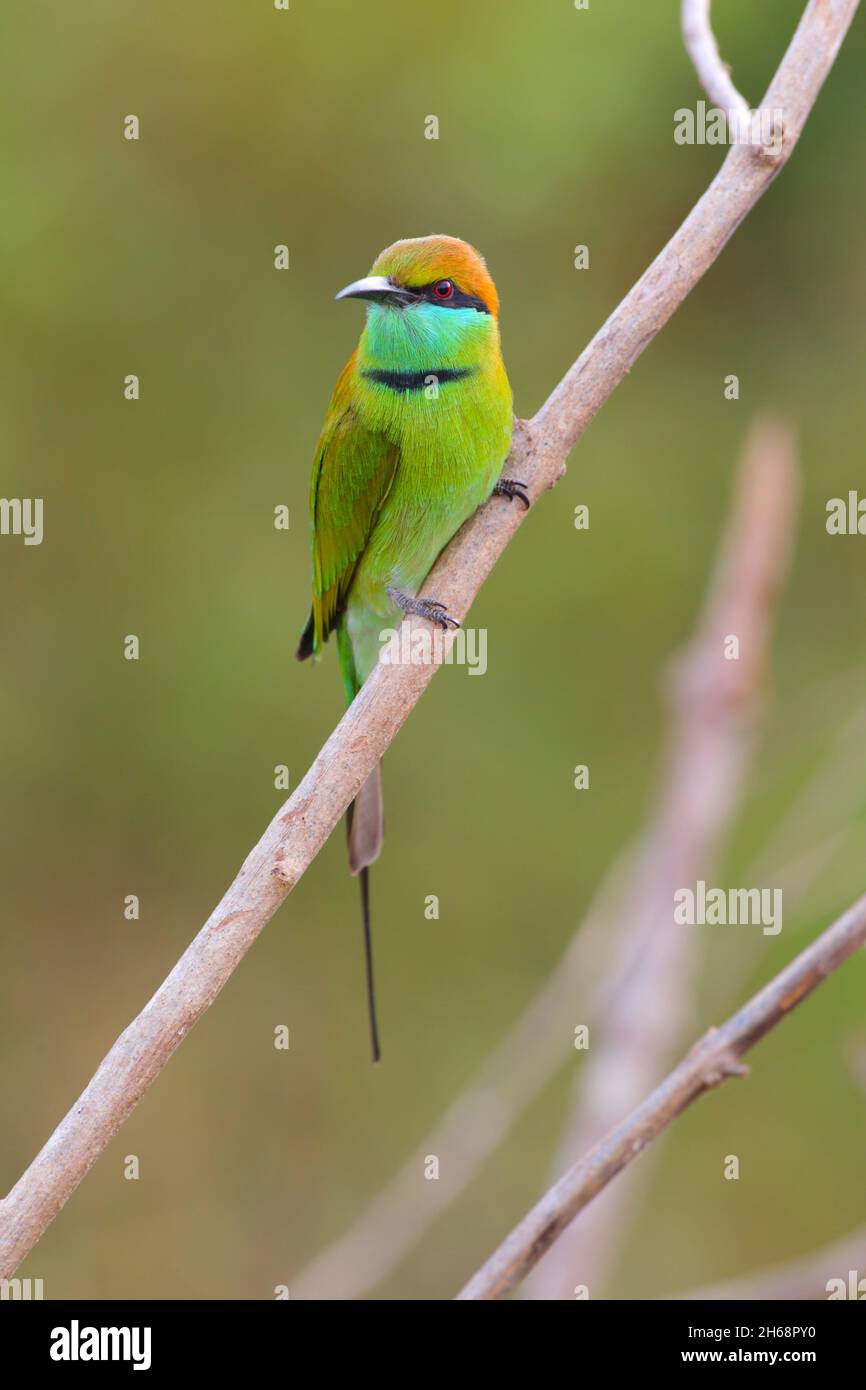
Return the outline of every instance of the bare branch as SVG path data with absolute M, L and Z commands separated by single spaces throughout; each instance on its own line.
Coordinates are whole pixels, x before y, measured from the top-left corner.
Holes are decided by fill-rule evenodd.
M 458 1295 L 462 1300 L 485 1300 L 503 1297 L 530 1271 L 578 1213 L 693 1101 L 730 1077 L 747 1074 L 740 1059 L 828 977 L 866 943 L 866 895 L 856 903 L 720 1028 L 711 1028 L 670 1075 L 629 1116 L 588 1153 L 578 1160 L 532 1209 Z
M 614 1126 L 663 1075 L 687 1026 L 686 1009 L 697 934 L 675 923 L 673 909 L 675 891 L 709 874 L 739 803 L 753 757 L 769 659 L 772 615 L 787 570 L 799 488 L 793 432 L 782 423 L 764 418 L 750 429 L 741 463 L 733 509 L 703 619 L 689 646 L 676 663 L 668 691 L 672 712 L 669 759 L 656 815 L 651 820 L 621 920 L 626 925 L 618 953 L 632 968 L 617 970 L 626 978 L 594 1031 L 595 1043 L 575 1078 L 573 1112 L 553 1173 L 560 1173 L 574 1153 L 586 1151 Z M 571 1225 L 522 1287 L 522 1296 L 546 1300 L 571 1298 L 576 1281 L 596 1292 L 616 1259 L 619 1242 L 635 1199 L 635 1182 L 624 1180 L 605 1190 L 580 1223 Z M 726 659 L 725 642 L 732 633 L 739 639 L 739 660 Z M 633 1178 L 647 1180 L 648 1170 L 643 1164 Z
M 448 639 L 433 665 L 378 665 L 291 797 L 271 823 L 214 912 L 153 998 L 107 1054 L 96 1075 L 0 1207 L 0 1278 L 9 1275 L 42 1234 L 197 1020 L 212 1002 L 247 951 L 315 857 L 432 678 L 449 647 Z M 772 161 L 748 146 L 733 146 L 715 180 L 675 235 L 569 371 L 533 420 L 517 429 L 509 470 L 526 481 L 533 501 L 563 474 L 568 452 L 636 360 L 712 264 L 736 228 L 765 191 L 792 150 L 856 10 L 859 0 L 811 0 L 767 95 L 766 106 L 785 112 L 784 141 Z M 427 587 L 455 613 L 463 615 L 526 513 L 494 499 L 467 523 L 434 567 Z M 409 628 L 426 628 L 416 617 Z

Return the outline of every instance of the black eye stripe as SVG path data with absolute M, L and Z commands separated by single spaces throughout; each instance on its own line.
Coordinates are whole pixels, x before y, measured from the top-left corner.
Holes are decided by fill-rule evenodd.
M 405 286 L 406 290 L 417 299 L 422 299 L 435 304 L 439 307 L 447 309 L 464 308 L 472 308 L 479 312 L 486 313 L 490 312 L 488 305 L 479 297 L 465 294 L 454 280 L 450 281 L 453 286 L 453 294 L 447 298 L 442 298 L 435 293 L 435 285 L 441 284 L 443 277 L 439 277 L 437 280 L 421 286 Z

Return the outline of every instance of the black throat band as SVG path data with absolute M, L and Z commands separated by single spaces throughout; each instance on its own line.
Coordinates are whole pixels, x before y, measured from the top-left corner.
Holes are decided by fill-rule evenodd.
M 461 367 L 459 368 L 432 368 L 416 371 L 408 371 L 377 369 L 363 369 L 361 375 L 366 379 L 399 393 L 419 392 L 433 385 L 441 385 L 462 380 L 475 373 L 476 367 Z

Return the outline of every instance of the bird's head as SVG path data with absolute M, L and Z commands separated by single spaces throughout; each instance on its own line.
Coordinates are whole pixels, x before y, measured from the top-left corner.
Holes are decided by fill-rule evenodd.
M 481 255 L 464 241 L 444 234 L 400 240 L 382 252 L 372 266 L 369 275 L 342 289 L 335 298 L 359 298 L 398 312 L 424 311 L 424 315 L 460 312 L 498 317 L 499 303 L 495 286 Z

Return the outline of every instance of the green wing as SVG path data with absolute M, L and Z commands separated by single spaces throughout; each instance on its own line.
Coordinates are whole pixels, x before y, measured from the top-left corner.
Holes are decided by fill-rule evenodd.
M 394 478 L 399 459 L 399 449 L 382 435 L 370 431 L 360 422 L 351 401 L 351 382 L 355 361 L 352 357 L 338 380 L 318 446 L 311 482 L 311 509 L 313 533 L 313 611 L 298 653 L 299 657 L 318 650 L 336 625 L 345 604 L 355 569 L 367 543 L 378 514 Z

